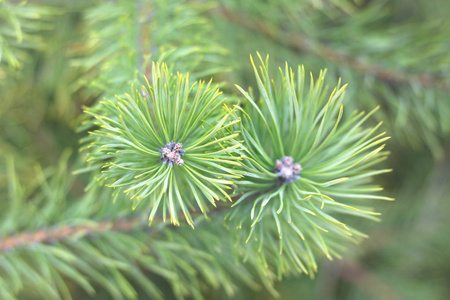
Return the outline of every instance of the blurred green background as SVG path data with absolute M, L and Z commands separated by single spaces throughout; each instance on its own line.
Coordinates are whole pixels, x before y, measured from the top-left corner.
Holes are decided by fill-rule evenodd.
M 369 110 L 378 105 L 382 108 L 373 118 L 373 123 L 383 120 L 385 129 L 392 138 L 388 143 L 391 158 L 382 164 L 395 170 L 380 179 L 386 188 L 386 194 L 396 198 L 394 203 L 379 203 L 377 209 L 383 213 L 381 224 L 363 221 L 358 226 L 371 236 L 360 245 L 349 247 L 342 260 L 321 261 L 316 279 L 312 280 L 306 276 L 286 279 L 276 285 L 283 299 L 450 299 L 450 8 L 450 0 L 305 0 L 137 1 L 10 1 L 0 0 L 0 168 L 0 195 L 3 207 L 7 207 L 8 183 L 7 160 L 13 160 L 21 183 L 27 185 L 36 176 L 34 171 L 36 164 L 46 168 L 55 166 L 65 149 L 71 149 L 70 164 L 72 169 L 80 165 L 79 139 L 87 134 L 79 129 L 83 119 L 83 106 L 89 106 L 106 96 L 127 92 L 137 72 L 145 72 L 145 60 L 168 60 L 177 70 L 192 72 L 194 78 L 214 78 L 230 96 L 237 94 L 232 82 L 244 87 L 255 85 L 248 57 L 258 51 L 263 55 L 270 54 L 272 67 L 283 65 L 285 60 L 291 65 L 303 64 L 316 75 L 321 68 L 327 68 L 330 86 L 340 78 L 349 85 L 346 97 L 345 110 L 348 115 L 354 110 Z M 235 299 L 271 299 L 270 295 L 263 291 L 256 292 L 243 287 Z M 68 197 L 82 194 L 87 182 L 81 177 Z M 208 299 L 228 299 L 219 292 L 206 291 L 204 297 Z M 72 291 L 74 299 L 86 299 L 86 295 L 74 285 Z M 170 288 L 164 281 L 154 278 L 167 292 L 167 299 L 171 299 Z M 33 293 L 25 290 L 21 299 L 34 299 Z M 100 292 L 92 299 L 109 299 L 108 294 Z

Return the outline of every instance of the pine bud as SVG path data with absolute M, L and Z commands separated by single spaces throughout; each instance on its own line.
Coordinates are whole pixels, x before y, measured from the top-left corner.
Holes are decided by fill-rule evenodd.
M 166 146 L 162 148 L 158 151 L 162 154 L 158 161 L 160 161 L 171 166 L 173 166 L 174 163 L 180 166 L 184 164 L 184 160 L 180 157 L 184 155 L 184 150 L 182 150 L 182 145 L 183 144 L 179 143 L 170 142 L 165 145 Z
M 289 156 L 285 157 L 284 157 L 280 160 L 276 160 L 275 172 L 282 183 L 290 183 L 300 178 L 299 174 L 302 169 L 300 165 L 296 163 L 294 165 L 293 162 L 293 158 Z

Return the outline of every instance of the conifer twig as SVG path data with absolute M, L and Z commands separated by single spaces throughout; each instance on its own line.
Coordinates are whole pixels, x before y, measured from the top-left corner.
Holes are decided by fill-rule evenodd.
M 252 21 L 249 18 L 225 8 L 221 6 L 218 11 L 221 16 L 239 26 L 251 31 L 259 33 L 272 40 L 283 44 L 290 49 L 296 52 L 303 52 L 312 53 L 328 60 L 333 61 L 347 65 L 352 69 L 362 73 L 370 74 L 383 81 L 399 85 L 406 85 L 412 82 L 425 86 L 434 87 L 448 90 L 449 86 L 443 78 L 436 77 L 432 74 L 423 73 L 414 75 L 405 73 L 401 71 L 387 68 L 368 62 L 364 62 L 331 48 L 324 44 L 320 43 L 298 33 L 288 32 L 288 31 L 270 26 L 265 22 Z
M 37 229 L 33 231 L 15 234 L 6 237 L 0 238 L 0 253 L 38 243 L 52 244 L 58 241 L 75 236 L 85 236 L 108 231 L 116 231 L 127 232 L 137 230 L 138 228 L 151 229 L 146 222 L 141 221 L 144 219 L 138 217 L 130 218 L 125 217 L 112 220 L 103 220 L 94 225 L 69 225 L 54 227 L 50 229 L 46 228 Z M 227 208 L 227 205 L 217 205 L 214 209 L 210 211 L 210 216 Z M 201 212 L 194 210 L 190 211 L 192 217 L 201 214 Z M 184 214 L 181 213 L 177 216 L 181 219 L 184 219 Z M 236 198 L 232 198 L 234 202 Z M 155 219 L 154 221 L 162 221 L 158 220 Z
M 87 235 L 111 230 L 116 231 L 130 231 L 136 229 L 137 226 L 142 223 L 139 218 L 124 218 L 122 219 L 101 221 L 94 225 L 77 225 L 79 226 L 67 225 L 53 228 L 49 230 L 45 229 L 38 229 L 32 232 L 16 234 L 0 239 L 0 252 L 5 252 L 12 249 L 26 246 L 31 244 L 40 243 L 53 243 L 59 240 L 74 236 Z

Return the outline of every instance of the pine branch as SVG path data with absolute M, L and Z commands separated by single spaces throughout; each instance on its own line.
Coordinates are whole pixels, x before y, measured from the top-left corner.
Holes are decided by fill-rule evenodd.
M 221 226 L 221 222 L 203 222 L 195 232 L 186 227 L 175 230 L 162 224 L 148 227 L 144 219 L 130 212 L 124 213 L 122 200 L 111 206 L 109 189 L 91 189 L 85 194 L 75 197 L 66 191 L 73 188 L 67 169 L 67 154 L 62 159 L 57 170 L 50 172 L 38 169 L 34 181 L 25 186 L 20 183 L 12 161 L 8 159 L 9 199 L 7 208 L 1 210 L 3 222 L 0 226 L 0 236 L 10 236 L 2 239 L 0 255 L 0 298 L 5 299 L 16 299 L 17 294 L 36 289 L 38 294 L 44 298 L 71 299 L 67 281 L 74 282 L 91 295 L 96 292 L 91 283 L 96 283 L 106 289 L 114 299 L 132 298 L 136 297 L 135 285 L 139 285 L 148 296 L 157 299 L 163 299 L 162 293 L 147 273 L 150 272 L 168 281 L 172 286 L 177 299 L 183 299 L 187 296 L 202 300 L 200 291 L 205 287 L 222 288 L 231 297 L 236 291 L 240 281 L 254 287 L 259 286 L 253 279 L 260 271 L 250 274 L 250 270 L 264 268 L 256 259 L 246 265 L 229 263 L 239 257 L 239 250 L 234 247 L 226 230 Z M 261 277 L 261 281 L 271 289 L 271 277 Z M 115 220 L 93 221 L 106 218 L 115 218 Z M 21 231 L 29 232 L 26 234 L 14 234 Z M 46 232 L 41 228 L 54 228 Z M 221 211 L 220 206 L 215 212 Z
M 95 224 L 76 225 L 68 225 L 50 229 L 38 229 L 30 232 L 11 235 L 0 239 L 0 252 L 5 252 L 14 250 L 14 249 L 38 243 L 42 243 L 47 244 L 56 243 L 61 240 L 76 236 L 79 238 L 88 235 L 109 231 L 122 231 L 124 232 L 134 230 L 137 228 L 145 226 L 139 218 L 126 218 L 110 221 L 101 221 Z
M 4 71 L 5 66 L 9 67 L 10 72 L 23 66 L 23 62 L 30 56 L 29 50 L 43 49 L 45 45 L 43 38 L 40 33 L 47 30 L 52 29 L 52 21 L 54 17 L 60 13 L 59 10 L 45 5 L 29 5 L 25 3 L 14 3 L 18 1 L 4 0 L 0 2 L 0 79 L 5 76 Z
M 220 7 L 217 12 L 220 16 L 239 26 L 255 33 L 260 34 L 268 38 L 277 43 L 281 43 L 288 48 L 296 52 L 304 52 L 319 56 L 327 60 L 346 65 L 352 69 L 361 73 L 369 74 L 387 83 L 399 85 L 407 85 L 414 83 L 424 86 L 448 90 L 450 86 L 446 78 L 440 78 L 436 77 L 431 74 L 413 74 L 405 73 L 400 70 L 391 69 L 371 63 L 365 62 L 329 47 L 327 45 L 297 33 L 287 31 L 269 24 L 269 22 L 252 20 L 247 16 L 233 11 L 224 7 Z
M 149 230 L 148 222 L 144 222 L 141 217 L 135 217 L 133 218 L 125 217 L 112 220 L 102 220 L 95 223 L 93 221 L 89 221 L 84 224 L 59 226 L 51 228 L 39 229 L 28 231 L 24 233 L 13 234 L 5 237 L 0 237 L 0 252 L 7 252 L 12 251 L 18 248 L 26 247 L 37 243 L 50 244 L 54 244 L 59 242 L 62 240 L 74 237 L 81 238 L 85 236 L 92 236 L 101 233 L 114 231 L 123 232 L 127 232 L 139 230 Z M 209 214 L 214 215 L 230 207 L 228 206 L 219 205 L 209 212 Z M 190 214 L 194 217 L 201 215 L 201 212 L 195 211 L 191 211 Z M 178 217 L 180 219 L 184 219 L 184 214 L 180 213 Z M 155 218 L 154 222 L 162 222 L 161 218 Z
M 262 285 L 275 297 L 274 281 L 300 274 L 315 275 L 321 258 L 341 258 L 346 246 L 367 236 L 351 226 L 364 227 L 362 218 L 379 221 L 371 200 L 389 200 L 372 178 L 392 170 L 377 168 L 388 157 L 381 125 L 366 126 L 379 104 L 381 108 L 376 114 L 399 141 L 414 145 L 428 144 L 438 158 L 450 132 L 448 89 L 448 34 L 431 22 L 398 23 L 387 5 L 391 1 L 307 0 L 222 1 L 226 7 L 210 11 L 213 1 L 143 0 L 86 1 L 73 11 L 72 3 L 61 4 L 61 19 L 74 19 L 70 22 L 55 21 L 47 1 L 11 6 L 0 0 L 0 81 L 2 100 L 0 106 L 1 122 L 0 154 L 11 153 L 20 160 L 17 173 L 11 159 L 0 165 L 0 249 L 0 298 L 5 300 L 21 298 L 71 299 L 75 288 L 81 288 L 92 297 L 100 285 L 114 299 L 167 298 L 160 279 L 171 284 L 175 298 L 203 299 L 206 291 L 216 290 L 231 299 L 245 285 L 256 289 Z M 448 162 L 425 183 L 427 163 L 422 152 L 404 151 L 393 142 L 389 148 L 399 152 L 392 162 L 407 167 L 408 178 L 402 179 L 402 171 L 394 175 L 399 193 L 398 202 L 383 216 L 382 237 L 369 241 L 377 247 L 362 246 L 358 264 L 344 264 L 342 278 L 372 296 L 398 297 L 415 294 L 422 284 L 436 297 L 447 294 L 445 259 L 450 258 L 442 249 L 449 249 L 447 234 L 449 205 Z M 187 74 L 196 80 L 228 69 L 223 55 L 228 51 L 216 43 L 222 33 L 225 46 L 239 54 L 228 59 L 237 66 L 239 56 L 258 47 L 280 59 L 296 63 L 305 58 L 312 71 L 326 66 L 331 74 L 350 82 L 350 88 L 341 87 L 340 82 L 330 94 L 324 72 L 309 77 L 301 65 L 296 73 L 287 65 L 273 78 L 267 59 L 253 64 L 257 89 L 236 87 L 242 94 L 226 101 L 216 86 L 199 81 L 190 85 Z M 24 144 L 46 144 L 45 157 L 53 159 L 64 145 L 72 145 L 76 135 L 59 131 L 53 119 L 55 111 L 64 122 L 75 122 L 73 114 L 65 114 L 80 96 L 72 97 L 75 90 L 88 87 L 107 98 L 87 110 L 92 118 L 85 125 L 95 132 L 84 140 L 92 163 L 85 171 L 101 170 L 84 178 L 71 176 L 67 152 L 57 168 L 41 168 Z M 396 272 L 386 272 L 382 264 L 367 263 L 372 253 Z M 153 80 L 124 94 L 144 74 Z M 248 84 L 247 68 L 239 66 L 244 72 L 231 74 Z M 345 113 L 355 108 L 369 109 L 370 113 Z M 205 18 L 205 11 L 220 20 L 214 28 L 213 18 Z M 39 31 L 54 28 L 49 39 Z M 132 210 L 141 201 L 145 211 Z M 444 282 L 442 289 L 435 289 L 437 279 Z M 347 295 L 358 297 L 360 292 L 351 289 Z M 148 212 L 152 209 L 152 225 L 148 227 Z M 168 218 L 180 227 L 163 224 Z M 148 71 L 152 61 L 161 67 Z M 81 81 L 75 82 L 80 70 L 84 72 Z M 68 72 L 54 71 L 56 65 Z M 158 171 L 172 174 L 158 177 Z M 77 68 L 70 69 L 69 59 Z M 85 180 L 91 180 L 87 190 Z
M 446 115 L 450 114 L 450 101 L 446 101 L 449 84 L 448 76 L 450 57 L 447 47 L 448 31 L 443 30 L 449 20 L 426 20 L 418 24 L 409 16 L 407 20 L 398 21 L 389 3 L 372 2 L 363 8 L 357 8 L 349 1 L 337 2 L 347 4 L 354 9 L 349 13 L 335 7 L 335 2 L 317 6 L 310 1 L 293 1 L 287 0 L 282 3 L 278 1 L 263 1 L 249 2 L 241 5 L 236 1 L 222 2 L 225 7 L 214 11 L 210 11 L 210 15 L 223 20 L 220 24 L 226 28 L 235 24 L 236 30 L 224 31 L 228 40 L 239 43 L 249 36 L 248 45 L 234 49 L 234 57 L 246 56 L 248 51 L 254 51 L 254 44 L 264 45 L 264 51 L 276 59 L 299 63 L 307 62 L 310 69 L 319 70 L 325 64 L 330 74 L 336 78 L 341 77 L 351 84 L 347 90 L 350 99 L 360 99 L 356 101 L 346 101 L 347 112 L 357 109 L 365 109 L 369 110 L 378 105 L 382 108 L 375 118 L 383 122 L 397 138 L 401 145 L 419 151 L 426 146 L 437 160 L 443 157 L 443 146 L 450 133 L 450 124 Z M 314 53 L 316 45 L 319 50 L 325 48 L 325 54 L 332 52 L 330 59 Z M 308 50 L 301 52 L 290 48 L 289 43 L 298 44 Z M 230 21 L 220 13 L 223 8 L 236 21 Z M 374 67 L 376 75 L 365 72 L 366 66 Z M 420 82 L 424 77 L 433 78 L 433 83 L 423 80 L 424 86 Z M 278 33 L 290 35 L 287 39 L 278 38 Z M 339 61 L 340 57 L 350 60 L 351 65 Z M 238 29 L 245 28 L 246 23 L 250 31 Z M 428 32 L 436 32 L 432 36 Z M 300 42 L 296 40 L 298 35 Z
M 209 76 L 229 70 L 224 59 L 225 49 L 217 44 L 214 38 L 203 39 L 204 36 L 213 36 L 212 24 L 200 14 L 211 5 L 200 6 L 189 3 L 182 4 L 175 0 L 136 1 L 132 2 L 121 0 L 116 3 L 105 1 L 98 5 L 87 7 L 84 12 L 85 33 L 88 38 L 77 50 L 72 61 L 72 65 L 84 71 L 84 75 L 75 86 L 87 88 L 96 94 L 100 93 L 107 98 L 127 91 L 130 84 L 139 81 L 136 74 L 143 74 L 150 75 L 151 62 L 165 62 L 171 70 L 176 65 L 176 71 L 183 72 L 189 71 L 192 77 L 196 79 Z
M 236 156 L 234 151 L 242 146 L 234 140 L 240 134 L 228 132 L 228 128 L 240 121 L 231 118 L 231 113 L 226 110 L 225 99 L 217 87 L 210 83 L 198 82 L 191 84 L 188 75 L 179 74 L 175 76 L 169 72 L 167 65 L 153 64 L 151 84 L 145 79 L 146 83 L 138 89 L 132 88 L 131 94 L 111 100 L 101 102 L 93 108 L 87 109 L 87 113 L 96 119 L 92 124 L 101 128 L 92 132 L 85 147 L 88 151 L 88 163 L 103 170 L 96 180 L 115 190 L 116 195 L 120 192 L 126 193 L 133 202 L 133 209 L 139 206 L 150 209 L 149 220 L 151 224 L 158 210 L 162 210 L 163 220 L 168 215 L 172 224 L 179 225 L 178 213 L 183 212 L 187 223 L 193 226 L 193 220 L 189 211 L 195 205 L 206 215 L 209 205 L 217 206 L 214 202 L 227 199 L 231 201 L 228 191 L 235 180 L 241 177 L 238 170 L 240 157 Z
M 247 244 L 260 254 L 263 260 L 276 267 L 278 275 L 294 272 L 305 273 L 313 277 L 317 269 L 315 254 L 320 253 L 331 259 L 338 256 L 347 241 L 357 242 L 366 235 L 347 225 L 341 215 L 346 215 L 376 220 L 379 214 L 355 199 L 394 200 L 376 193 L 383 190 L 380 186 L 369 184 L 368 178 L 392 170 L 371 170 L 372 166 L 385 159 L 388 153 L 383 151 L 385 141 L 389 139 L 384 132 L 376 134 L 381 123 L 374 127 L 365 129 L 360 126 L 378 109 L 373 110 L 367 114 L 354 112 L 349 119 L 344 120 L 342 101 L 346 85 L 341 87 L 339 82 L 328 97 L 324 84 L 326 71 L 321 71 L 316 81 L 311 77 L 309 83 L 303 66 L 299 66 L 296 73 L 286 64 L 284 70 L 280 68 L 277 82 L 269 74 L 268 57 L 264 60 L 258 55 L 259 64 L 252 61 L 258 89 L 259 99 L 254 96 L 254 92 L 237 87 L 246 99 L 245 109 L 240 109 L 241 121 L 238 125 L 246 149 L 237 151 L 243 156 L 244 179 L 237 181 L 236 194 L 240 196 L 227 215 L 227 221 L 237 229 L 238 242 Z
M 311 84 L 310 92 L 304 90 L 304 71 L 299 73 L 299 81 L 294 85 L 294 73 L 287 67 L 278 85 L 269 78 L 267 62 L 261 62 L 261 75 L 254 69 L 263 101 L 253 100 L 252 93 L 241 90 L 251 107 L 219 110 L 225 99 L 217 97 L 217 86 L 202 87 L 202 83 L 190 84 L 187 75 L 171 75 L 166 66 L 154 66 L 151 83 L 129 95 L 102 102 L 89 110 L 99 128 L 92 137 L 94 142 L 88 145 L 94 165 L 90 169 L 97 169 L 98 163 L 106 167 L 98 177 L 100 181 L 112 179 L 111 186 L 116 186 L 116 204 L 110 204 L 112 189 L 101 189 L 94 180 L 91 189 L 80 199 L 69 206 L 64 196 L 69 190 L 66 164 L 61 164 L 56 175 L 49 178 L 41 171 L 37 177 L 40 189 L 25 192 L 19 184 L 14 168 L 10 166 L 10 203 L 0 230 L 6 237 L 2 244 L 4 264 L 0 271 L 20 275 L 6 277 L 5 283 L 0 286 L 0 294 L 11 298 L 22 289 L 24 280 L 28 286 L 45 285 L 40 291 L 47 297 L 57 298 L 59 294 L 70 294 L 60 276 L 67 275 L 90 293 L 94 292 L 90 281 L 99 283 L 118 299 L 124 295 L 130 299 L 135 293 L 126 276 L 142 284 L 153 297 L 161 297 L 159 290 L 142 272 L 142 268 L 160 275 L 172 283 L 177 298 L 181 299 L 188 295 L 201 299 L 200 291 L 205 282 L 210 286 L 224 289 L 231 296 L 236 289 L 235 282 L 240 280 L 250 286 L 257 287 L 256 278 L 274 295 L 273 281 L 289 274 L 308 273 L 312 277 L 317 269 L 316 256 L 339 257 L 345 242 L 356 240 L 364 235 L 334 218 L 331 214 L 346 214 L 374 219 L 375 212 L 360 206 L 349 207 L 352 198 L 391 199 L 367 194 L 380 188 L 366 184 L 366 178 L 389 170 L 371 171 L 366 170 L 386 155 L 373 147 L 384 141 L 380 136 L 369 138 L 377 128 L 362 129 L 360 125 L 369 116 L 355 115 L 340 128 L 342 88 L 337 87 L 326 102 L 323 74 Z M 166 179 L 153 176 L 158 168 L 175 173 L 178 179 L 161 192 L 150 193 L 152 203 L 154 211 L 162 201 L 163 211 L 169 209 L 171 220 L 178 221 L 181 213 L 196 230 L 186 228 L 174 229 L 158 222 L 152 225 L 157 235 L 149 235 L 142 223 L 132 221 L 136 211 L 130 213 L 127 200 L 120 191 L 124 185 L 145 194 L 147 189 L 157 189 Z M 225 187 L 226 173 L 235 174 L 236 195 L 240 197 L 233 209 L 226 207 L 228 230 L 223 227 L 223 216 L 219 215 L 206 222 L 187 209 L 202 203 L 202 198 Z M 176 143 L 167 143 L 159 153 L 156 149 L 166 140 L 177 140 L 177 136 L 186 137 L 186 156 Z M 298 181 L 301 168 L 284 157 L 278 163 L 277 159 L 290 153 L 296 148 L 294 156 L 305 168 Z M 241 131 L 247 148 L 241 149 L 236 133 Z M 51 271 L 28 278 L 27 274 L 39 273 L 35 266 Z M 241 179 L 240 162 L 243 158 L 246 178 Z M 257 205 L 256 218 L 250 221 L 251 207 Z M 34 228 L 55 228 L 46 235 Z M 30 229 L 36 231 L 23 235 L 10 234 Z M 117 221 L 89 222 L 106 217 Z M 313 226 L 326 230 L 330 234 L 321 234 Z M 240 111 L 246 121 L 239 126 Z M 328 152 L 322 150 L 326 144 L 333 148 Z M 300 112 L 305 123 L 298 123 Z M 164 221 L 166 212 L 157 218 Z M 180 193 L 169 194 L 182 189 L 184 198 Z M 30 222 L 31 215 L 40 216 Z M 226 193 L 217 200 L 227 199 Z M 226 123 L 228 116 L 234 121 Z M 285 198 L 278 194 L 285 191 Z M 253 202 L 243 200 L 253 198 Z

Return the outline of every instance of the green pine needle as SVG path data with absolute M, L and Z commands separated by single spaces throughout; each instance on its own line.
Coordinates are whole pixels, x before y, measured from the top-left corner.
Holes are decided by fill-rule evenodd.
M 240 121 L 231 117 L 232 111 L 225 107 L 225 100 L 218 88 L 210 83 L 198 82 L 190 84 L 188 75 L 172 75 L 165 64 L 157 65 L 153 64 L 151 83 L 147 82 L 139 89 L 132 88 L 132 93 L 115 99 L 102 101 L 95 107 L 87 110 L 88 114 L 92 115 L 100 129 L 91 132 L 94 141 L 86 147 L 90 149 L 89 160 L 91 164 L 102 166 L 102 172 L 97 181 L 127 194 L 133 202 L 133 209 L 142 203 L 151 208 L 149 219 L 150 224 L 161 210 L 165 222 L 168 214 L 171 224 L 180 225 L 180 214 L 184 214 L 184 219 L 193 227 L 195 223 L 190 213 L 198 208 L 206 215 L 209 204 L 216 206 L 215 201 L 227 199 L 231 201 L 228 191 L 235 180 L 241 177 L 238 169 L 240 156 L 235 153 L 242 146 L 234 140 L 238 133 L 230 133 L 226 129 Z M 175 150 L 176 143 L 180 149 Z
M 378 108 L 367 114 L 355 113 L 350 119 L 342 120 L 343 111 L 342 100 L 345 88 L 338 85 L 329 95 L 323 84 L 326 71 L 322 71 L 316 80 L 310 75 L 309 89 L 306 82 L 305 69 L 300 65 L 296 76 L 288 65 L 281 71 L 277 82 L 271 79 L 268 69 L 268 58 L 264 61 L 258 54 L 260 66 L 256 66 L 252 58 L 260 99 L 238 87 L 247 100 L 240 114 L 235 113 L 234 117 L 243 116 L 239 125 L 245 147 L 242 151 L 245 178 L 239 182 L 236 193 L 240 196 L 227 217 L 239 229 L 239 239 L 257 248 L 264 261 L 277 268 L 279 274 L 296 271 L 313 275 L 317 268 L 313 253 L 321 252 L 330 259 L 337 256 L 342 245 L 348 240 L 355 242 L 365 236 L 339 219 L 343 214 L 377 220 L 378 213 L 366 208 L 368 199 L 394 200 L 377 194 L 383 188 L 370 184 L 368 178 L 374 175 L 384 173 L 391 170 L 372 170 L 372 166 L 385 158 L 387 152 L 382 151 L 386 140 L 385 133 L 377 133 L 380 124 L 372 128 L 361 126 Z

